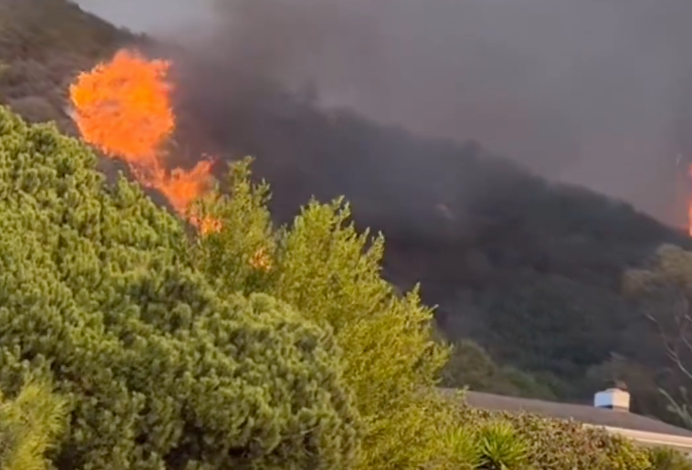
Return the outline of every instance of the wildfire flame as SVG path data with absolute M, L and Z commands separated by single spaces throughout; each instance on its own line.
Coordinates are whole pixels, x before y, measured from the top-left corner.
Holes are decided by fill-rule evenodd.
M 90 71 L 81 73 L 70 87 L 69 92 L 74 111 L 73 116 L 83 140 L 98 148 L 108 157 L 125 160 L 139 184 L 156 189 L 163 194 L 178 214 L 185 215 L 193 201 L 203 196 L 210 190 L 213 180 L 211 174 L 212 160 L 201 160 L 191 171 L 176 167 L 168 172 L 166 162 L 168 155 L 166 146 L 170 143 L 176 122 L 171 102 L 172 85 L 166 78 L 171 65 L 168 61 L 146 59 L 135 51 L 121 50 L 108 63 L 100 63 Z M 199 220 L 193 216 L 189 220 L 203 232 L 219 228 L 218 220 Z

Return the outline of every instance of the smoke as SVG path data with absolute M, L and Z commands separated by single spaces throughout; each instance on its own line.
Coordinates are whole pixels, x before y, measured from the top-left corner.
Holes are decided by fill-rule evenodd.
M 246 85 L 269 79 L 288 89 L 316 92 L 321 107 L 349 107 L 382 123 L 400 125 L 420 135 L 449 138 L 461 142 L 471 139 L 548 177 L 585 186 L 628 201 L 662 219 L 678 224 L 684 217 L 679 191 L 686 178 L 685 162 L 676 166 L 678 153 L 692 150 L 681 146 L 692 120 L 684 121 L 684 105 L 692 84 L 692 70 L 687 49 L 692 35 L 685 20 L 692 12 L 690 0 L 433 0 L 210 0 L 201 3 L 182 0 L 148 0 L 112 2 L 81 0 L 82 6 L 118 23 L 176 41 L 195 51 L 196 63 L 185 68 L 186 83 L 199 88 L 187 98 L 199 98 L 208 107 L 207 118 L 224 121 L 222 106 L 229 106 L 253 94 Z M 228 116 L 223 125 L 244 126 L 239 120 Z M 245 132 L 259 132 L 245 124 Z

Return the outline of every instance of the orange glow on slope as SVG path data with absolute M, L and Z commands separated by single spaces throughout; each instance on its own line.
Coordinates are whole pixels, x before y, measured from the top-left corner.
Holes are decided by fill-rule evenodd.
M 70 98 L 75 111 L 74 118 L 83 139 L 96 147 L 110 158 L 119 158 L 125 161 L 140 184 L 156 189 L 164 195 L 178 214 L 184 215 L 193 201 L 203 196 L 210 190 L 213 180 L 211 174 L 212 161 L 207 160 L 201 161 L 191 170 L 176 168 L 170 171 L 166 169 L 167 146 L 175 129 L 175 117 L 171 102 L 172 85 L 166 79 L 171 64 L 167 61 L 148 60 L 134 51 L 120 50 L 110 62 L 100 64 L 88 72 L 82 73 L 70 87 Z M 189 220 L 203 231 L 218 228 L 218 223 L 211 221 L 198 221 L 194 216 Z

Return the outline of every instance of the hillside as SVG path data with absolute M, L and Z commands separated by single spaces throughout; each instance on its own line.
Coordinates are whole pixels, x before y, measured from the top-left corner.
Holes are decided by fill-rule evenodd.
M 421 281 L 425 302 L 439 305 L 437 316 L 440 329 L 452 342 L 471 337 L 489 352 L 492 360 L 475 350 L 472 365 L 462 359 L 459 371 L 450 371 L 475 387 L 528 395 L 552 395 L 571 400 L 588 399 L 596 383 L 605 378 L 612 352 L 629 357 L 643 373 L 632 386 L 638 410 L 663 415 L 655 392 L 654 371 L 662 366 L 655 354 L 638 357 L 642 344 L 656 345 L 655 336 L 619 292 L 623 270 L 642 264 L 663 241 L 692 247 L 687 237 L 626 205 L 580 188 L 556 185 L 530 174 L 508 160 L 487 154 L 479 145 L 434 141 L 413 136 L 402 130 L 379 126 L 347 111 L 322 111 L 309 100 L 280 93 L 274 85 L 248 80 L 238 73 L 177 51 L 179 112 L 182 124 L 177 141 L 230 158 L 251 154 L 257 157 L 255 171 L 272 183 L 274 215 L 284 221 L 313 195 L 322 200 L 344 194 L 352 202 L 357 225 L 383 231 L 387 239 L 386 275 L 402 288 Z M 150 41 L 119 30 L 61 0 L 0 0 L 0 100 L 30 120 L 56 119 L 65 131 L 72 126 L 64 111 L 66 88 L 76 73 L 111 55 L 117 48 L 136 43 L 152 46 Z M 470 376 L 473 368 L 490 377 L 486 382 Z
M 275 213 L 284 218 L 313 193 L 323 199 L 345 194 L 353 203 L 357 223 L 385 232 L 387 240 L 387 275 L 397 284 L 407 286 L 421 280 L 426 301 L 440 306 L 437 312 L 441 330 L 454 341 L 467 336 L 481 343 L 502 364 L 509 364 L 541 376 L 540 383 L 551 383 L 557 396 L 587 400 L 598 383 L 583 380 L 589 370 L 609 359 L 611 352 L 630 353 L 629 333 L 620 335 L 628 325 L 638 325 L 640 318 L 620 294 L 621 272 L 642 263 L 663 240 L 688 246 L 687 237 L 622 203 L 583 189 L 554 184 L 529 174 L 507 160 L 489 155 L 476 144 L 459 145 L 416 138 L 399 129 L 381 127 L 346 112 L 320 113 L 300 102 L 241 93 L 254 98 L 249 103 L 215 89 L 212 82 L 188 90 L 198 107 L 189 106 L 215 142 L 237 154 L 258 155 L 257 168 L 271 182 L 275 196 Z M 520 376 L 520 393 L 547 393 Z

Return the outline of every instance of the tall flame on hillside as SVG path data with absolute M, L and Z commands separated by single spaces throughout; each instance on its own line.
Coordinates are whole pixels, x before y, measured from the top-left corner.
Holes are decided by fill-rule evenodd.
M 166 164 L 168 153 L 167 147 L 171 140 L 176 123 L 171 101 L 172 84 L 166 78 L 171 65 L 168 61 L 146 59 L 135 51 L 121 50 L 108 62 L 99 64 L 90 71 L 81 73 L 70 87 L 70 97 L 74 111 L 74 118 L 83 139 L 99 149 L 110 158 L 120 158 L 127 163 L 136 179 L 144 186 L 154 188 L 163 194 L 177 213 L 183 216 L 187 212 L 191 203 L 209 191 L 212 182 L 211 171 L 212 161 L 202 160 L 191 170 L 176 168 L 169 171 Z M 199 221 L 192 216 L 190 221 L 204 231 L 210 230 L 218 225 L 212 221 Z

